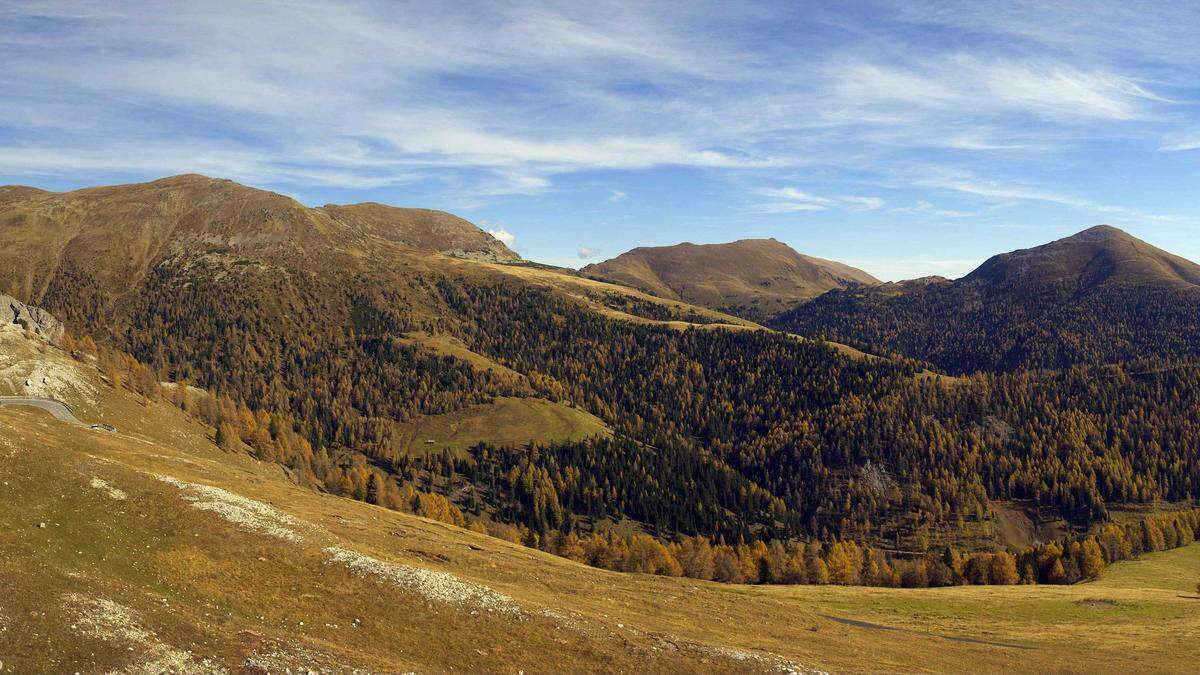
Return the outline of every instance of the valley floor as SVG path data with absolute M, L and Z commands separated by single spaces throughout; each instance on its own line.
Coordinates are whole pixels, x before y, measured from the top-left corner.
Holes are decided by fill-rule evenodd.
M 330 671 L 466 670 L 471 671 L 949 671 L 1190 672 L 1200 656 L 1200 601 L 1193 586 L 1200 577 L 1200 545 L 1115 565 L 1100 582 L 1068 587 L 964 587 L 912 590 L 866 588 L 737 586 L 603 571 L 432 521 L 310 491 L 290 483 L 281 468 L 222 452 L 208 442 L 204 429 L 164 402 L 147 404 L 112 389 L 89 413 L 119 430 L 109 434 L 64 424 L 40 409 L 0 408 L 0 656 L 5 672 L 177 671 L 279 672 L 301 666 Z

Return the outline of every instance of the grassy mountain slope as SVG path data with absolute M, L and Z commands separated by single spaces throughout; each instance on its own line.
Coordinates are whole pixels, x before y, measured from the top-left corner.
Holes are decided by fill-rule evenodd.
M 89 188 L 64 194 L 16 187 L 6 188 L 0 201 L 0 239 L 5 243 L 3 259 L 9 263 L 0 268 L 0 290 L 62 314 L 73 307 L 57 299 L 66 292 L 88 294 L 74 303 L 86 302 L 81 319 L 94 320 L 112 315 L 125 295 L 138 291 L 152 271 L 165 263 L 184 265 L 215 259 L 230 263 L 270 260 L 289 267 L 303 269 L 315 263 L 343 261 L 364 255 L 383 241 L 418 250 L 470 254 L 491 259 L 517 259 L 505 246 L 468 222 L 440 212 L 365 204 L 311 209 L 283 195 L 197 175 L 180 175 L 142 184 Z
M 445 212 L 425 209 L 399 208 L 376 203 L 363 203 L 351 205 L 327 205 L 318 210 L 355 230 L 422 250 L 444 252 L 486 260 L 514 261 L 520 258 L 502 243 L 466 220 Z
M 658 295 L 757 319 L 765 318 L 831 289 L 861 284 L 870 285 L 879 282 L 865 272 L 843 264 L 799 254 L 788 246 L 773 239 L 760 240 L 742 240 L 725 244 L 700 245 L 685 243 L 673 246 L 636 248 L 613 259 L 582 268 L 584 274 L 629 285 Z
M 1133 669 L 1183 673 L 1194 663 L 1200 619 L 1177 579 L 1195 571 L 1200 549 L 1196 546 L 1117 565 L 1098 583 L 1067 587 L 978 587 L 920 590 L 825 587 L 747 587 L 597 570 L 466 530 L 295 486 L 278 466 L 215 448 L 208 430 L 166 403 L 149 401 L 103 383 L 97 371 L 38 341 L 20 347 L 22 358 L 39 358 L 71 369 L 71 379 L 88 384 L 85 394 L 62 390 L 88 422 L 103 418 L 118 429 L 112 434 L 64 425 L 38 409 L 0 408 L 0 636 L 3 666 L 16 672 L 69 671 L 282 672 L 285 668 L 330 671 L 467 670 L 471 671 L 620 670 L 687 672 L 941 670 L 1127 672 Z
M 534 398 L 501 397 L 491 403 L 481 404 L 442 414 L 419 417 L 400 427 L 399 441 L 410 455 L 416 456 L 445 450 L 460 453 L 480 443 L 499 445 L 520 446 L 532 443 L 549 443 L 565 441 L 577 441 L 596 436 L 609 436 L 611 432 L 602 420 L 590 414 L 567 405 Z
M 1075 286 L 1082 292 L 1090 292 L 1107 285 L 1132 284 L 1147 286 L 1200 286 L 1200 265 L 1152 246 L 1116 228 L 1106 225 L 1098 225 L 1066 238 L 1036 247 L 994 256 L 964 278 L 962 282 L 994 287 L 1010 287 L 1020 291 L 1021 287 L 1064 283 Z
M 994 256 L 966 277 L 955 281 L 934 279 L 832 291 L 775 319 L 773 326 L 806 335 L 878 346 L 928 361 L 950 372 L 1000 371 L 1120 362 L 1149 358 L 1191 358 L 1200 355 L 1200 343 L 1193 338 L 1200 326 L 1200 265 L 1165 252 L 1110 226 L 1099 226 L 1042 246 Z

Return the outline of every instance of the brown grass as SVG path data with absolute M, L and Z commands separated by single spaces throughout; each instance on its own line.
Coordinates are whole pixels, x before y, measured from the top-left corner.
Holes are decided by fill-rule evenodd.
M 599 418 L 564 404 L 539 399 L 521 398 L 499 398 L 494 403 L 471 406 L 451 413 L 421 417 L 399 427 L 400 442 L 409 454 L 419 455 L 447 450 L 459 453 L 482 442 L 498 445 L 520 446 L 530 442 L 543 443 L 580 440 L 592 436 L 608 436 L 612 433 Z

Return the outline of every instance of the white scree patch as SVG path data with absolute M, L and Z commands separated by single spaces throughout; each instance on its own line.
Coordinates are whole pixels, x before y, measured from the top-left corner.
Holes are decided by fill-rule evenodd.
M 785 658 L 772 654 L 763 654 L 751 653 L 724 647 L 711 649 L 712 653 L 737 662 L 752 663 L 765 668 L 770 672 L 784 673 L 788 675 L 829 675 L 824 671 L 810 669 Z
M 417 593 L 432 601 L 480 609 L 489 612 L 516 614 L 520 612 L 520 608 L 512 598 L 480 585 L 462 580 L 450 573 L 430 570 L 401 564 L 390 563 L 353 551 L 337 547 L 329 547 L 323 550 L 331 556 L 327 564 L 341 564 L 355 571 L 370 574 Z
M 161 641 L 154 632 L 147 629 L 138 622 L 131 610 L 108 599 L 87 597 L 76 593 L 68 593 L 63 596 L 64 604 L 74 617 L 76 622 L 71 628 L 79 633 L 108 642 L 116 641 L 128 645 L 132 653 L 137 655 L 138 661 L 123 668 L 121 672 L 138 673 L 174 673 L 185 675 L 212 673 L 227 673 L 225 669 L 207 659 L 197 661 L 189 651 L 181 650 Z
M 122 501 L 127 499 L 127 494 L 121 490 L 113 487 L 103 480 L 93 476 L 90 482 L 90 487 L 103 491 L 107 493 L 109 497 L 115 500 Z
M 266 504 L 217 487 L 183 481 L 170 476 L 154 475 L 159 480 L 165 482 L 185 491 L 184 498 L 195 508 L 215 513 L 226 520 L 248 530 L 269 535 L 292 542 L 301 542 L 304 538 L 292 528 L 303 528 L 302 522 Z

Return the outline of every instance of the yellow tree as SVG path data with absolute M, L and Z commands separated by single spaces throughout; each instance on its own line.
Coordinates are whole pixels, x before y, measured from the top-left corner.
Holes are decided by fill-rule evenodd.
M 1082 544 L 1082 556 L 1080 564 L 1083 578 L 1087 580 L 1093 580 L 1098 578 L 1102 572 L 1105 566 L 1105 561 L 1099 546 L 1094 540 L 1089 538 Z
M 990 580 L 993 585 L 1012 585 L 1017 584 L 1020 578 L 1018 573 L 1015 559 L 1011 554 L 1003 551 L 993 554 L 990 563 Z

